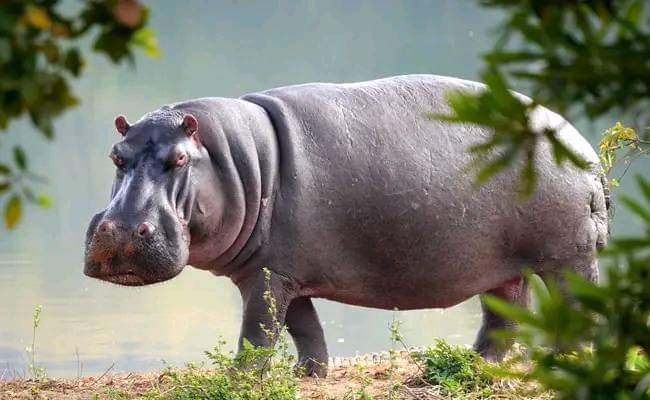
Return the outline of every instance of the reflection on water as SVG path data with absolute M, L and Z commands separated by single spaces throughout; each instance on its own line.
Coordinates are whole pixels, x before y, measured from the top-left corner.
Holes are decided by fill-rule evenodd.
M 136 70 L 125 66 L 116 69 L 100 58 L 90 58 L 85 78 L 75 86 L 84 103 L 56 122 L 57 140 L 46 144 L 26 122 L 13 124 L 0 150 L 0 157 L 7 159 L 13 138 L 19 137 L 30 151 L 32 169 L 47 174 L 51 182 L 43 189 L 54 198 L 56 207 L 51 210 L 30 209 L 20 227 L 14 233 L 3 232 L 0 241 L 0 374 L 25 373 L 25 348 L 31 343 L 32 315 L 35 304 L 43 304 L 42 324 L 37 333 L 37 357 L 52 376 L 76 376 L 80 362 L 85 374 L 100 374 L 115 363 L 114 371 L 147 370 L 161 368 L 161 359 L 174 363 L 202 359 L 202 351 L 211 347 L 220 336 L 233 345 L 238 335 L 241 313 L 239 294 L 229 280 L 189 268 L 171 282 L 138 289 L 119 287 L 83 277 L 81 265 L 85 227 L 93 213 L 105 205 L 114 169 L 107 157 L 110 145 L 118 139 L 111 124 L 115 115 L 121 112 L 134 122 L 144 113 L 166 103 L 202 96 L 237 96 L 255 90 L 305 81 L 354 81 L 407 73 L 434 73 L 476 79 L 480 63 L 478 54 L 491 44 L 486 34 L 499 17 L 474 7 L 473 3 L 449 1 L 421 2 L 330 1 L 326 2 L 261 1 L 212 3 L 197 0 L 176 9 L 176 1 L 152 1 L 153 22 L 165 54 L 161 60 L 138 59 Z M 388 347 L 388 326 L 393 313 L 316 301 L 333 356 L 380 350 Z M 471 344 L 480 320 L 478 302 L 474 299 L 451 309 L 418 311 L 398 313 L 409 344 L 427 345 L 440 336 L 454 343 Z M 624 210 L 617 211 L 616 232 L 629 232 L 640 229 Z M 610 120 L 596 125 L 577 124 L 593 142 Z M 618 191 L 633 192 L 629 179 Z M 647 163 L 638 165 L 637 171 L 649 168 Z

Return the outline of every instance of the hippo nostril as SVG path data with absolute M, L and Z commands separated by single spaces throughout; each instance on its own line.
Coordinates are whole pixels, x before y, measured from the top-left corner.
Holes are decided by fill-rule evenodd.
M 108 220 L 103 220 L 99 225 L 97 229 L 98 232 L 104 233 L 108 233 L 112 232 L 115 228 L 115 224 L 112 221 Z
M 137 234 L 141 237 L 147 237 L 151 235 L 154 230 L 154 228 L 151 224 L 147 222 L 142 222 L 137 229 Z

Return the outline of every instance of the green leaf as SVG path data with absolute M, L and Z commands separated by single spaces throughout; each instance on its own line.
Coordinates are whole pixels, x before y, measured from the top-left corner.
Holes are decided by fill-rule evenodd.
M 0 185 L 0 193 L 4 193 L 5 192 L 12 187 L 10 182 L 1 182 Z
M 8 229 L 13 229 L 21 218 L 22 209 L 21 198 L 17 195 L 13 195 L 7 202 L 5 206 L 5 224 Z
M 590 309 L 603 314 L 606 312 L 606 304 L 610 297 L 611 297 L 606 288 L 602 287 L 587 281 L 583 278 L 575 273 L 565 275 L 572 295 L 577 298 L 585 305 L 589 307 Z
M 476 184 L 482 184 L 486 182 L 495 175 L 503 170 L 508 166 L 509 162 L 509 158 L 505 156 L 497 156 L 494 160 L 486 164 L 480 169 L 476 175 L 475 180 Z
M 650 181 L 646 179 L 641 175 L 637 175 L 636 178 L 639 187 L 643 195 L 648 203 L 650 203 Z
M 514 321 L 532 326 L 541 327 L 540 321 L 538 321 L 534 314 L 527 309 L 527 308 L 515 305 L 495 296 L 484 294 L 481 297 L 490 310 L 501 316 Z
M 107 54 L 106 55 L 110 58 L 113 63 L 118 63 L 123 59 L 132 60 L 133 56 L 129 47 L 129 41 L 131 38 L 130 32 L 116 29 L 112 29 L 103 32 L 98 36 L 93 45 L 93 49 L 98 52 Z
M 613 246 L 621 251 L 632 251 L 632 250 L 646 247 L 650 247 L 650 237 L 646 238 L 618 238 L 612 241 Z
M 66 52 L 64 59 L 64 66 L 73 76 L 78 77 L 80 76 L 83 66 L 85 65 L 78 48 L 72 48 Z
M 36 201 L 39 206 L 43 208 L 50 208 L 54 205 L 50 197 L 44 194 L 40 194 L 36 197 Z
M 11 174 L 11 170 L 9 166 L 5 164 L 0 163 L 0 175 L 9 175 Z
M 570 161 L 573 165 L 580 169 L 587 169 L 589 163 L 571 149 L 566 146 L 562 141 L 558 139 L 556 135 L 557 133 L 555 130 L 549 129 L 545 131 L 545 135 L 551 144 L 552 150 L 556 164 L 560 165 L 566 160 Z
M 642 2 L 633 2 L 625 14 L 624 18 L 632 23 L 636 25 L 639 24 L 640 19 L 643 13 L 643 7 Z
M 515 52 L 503 51 L 496 50 L 484 56 L 485 61 L 490 64 L 499 63 L 507 63 L 527 61 L 533 61 L 544 57 L 544 55 L 539 53 L 535 53 L 526 51 Z
M 27 25 L 42 30 L 48 30 L 52 25 L 52 20 L 47 10 L 43 8 L 34 6 L 32 5 L 28 5 L 25 10 L 22 21 Z
M 524 200 L 530 197 L 534 192 L 535 187 L 537 178 L 534 161 L 534 148 L 528 152 L 523 168 L 520 175 L 519 194 L 520 198 Z
M 131 40 L 131 44 L 138 47 L 142 48 L 146 54 L 150 57 L 155 58 L 160 57 L 161 53 L 159 48 L 158 41 L 156 37 L 153 29 L 148 27 L 144 27 L 135 32 Z
M 14 161 L 18 168 L 23 171 L 27 169 L 27 161 L 26 156 L 22 148 L 16 145 L 13 149 Z
M 543 280 L 538 274 L 531 273 L 525 277 L 527 280 L 532 292 L 540 302 L 548 302 L 551 296 L 547 287 Z
M 516 155 L 516 148 L 511 147 L 502 154 L 495 156 L 495 159 L 491 161 L 484 164 L 481 168 L 476 175 L 475 180 L 476 184 L 482 184 L 486 182 L 495 175 L 500 172 L 504 170 L 512 161 Z
M 650 224 L 650 209 L 646 209 L 639 203 L 633 199 L 628 196 L 622 195 L 620 199 L 626 206 L 632 212 L 643 219 L 647 224 Z

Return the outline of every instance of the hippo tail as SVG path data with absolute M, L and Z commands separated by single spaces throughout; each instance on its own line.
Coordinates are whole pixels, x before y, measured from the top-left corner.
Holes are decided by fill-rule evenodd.
M 599 250 L 603 249 L 606 245 L 609 237 L 611 228 L 610 223 L 612 209 L 610 189 L 609 183 L 606 175 L 601 171 L 599 174 L 599 182 L 595 191 L 592 196 L 590 204 L 591 216 L 596 226 L 597 235 L 596 242 L 596 248 Z

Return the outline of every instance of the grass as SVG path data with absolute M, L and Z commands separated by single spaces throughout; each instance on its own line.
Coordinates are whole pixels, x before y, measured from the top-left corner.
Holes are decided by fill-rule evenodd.
M 226 353 L 222 350 L 225 343 L 221 342 L 214 350 L 206 353 L 209 361 L 207 365 L 188 364 L 183 368 L 167 367 L 159 377 L 160 384 L 153 389 L 143 394 L 140 398 L 148 400 L 186 400 L 203 399 L 226 400 L 294 400 L 297 395 L 298 379 L 293 369 L 294 357 L 280 350 L 281 345 L 274 349 L 257 348 L 250 345 L 245 346 L 243 351 L 236 355 L 232 352 Z M 251 361 L 263 360 L 251 367 Z
M 38 393 L 32 393 L 35 380 L 23 380 L 0 382 L 0 398 L 67 400 L 96 399 L 120 400 L 131 399 L 156 400 L 192 400 L 197 399 L 260 400 L 309 399 L 338 400 L 457 400 L 500 399 L 504 400 L 527 399 L 549 400 L 553 398 L 552 393 L 542 390 L 538 386 L 511 378 L 502 377 L 493 372 L 494 366 L 486 363 L 477 362 L 473 351 L 463 347 L 451 346 L 441 340 L 434 346 L 414 354 L 396 350 L 393 357 L 377 363 L 363 361 L 358 364 L 330 368 L 330 373 L 326 379 L 296 378 L 292 368 L 293 358 L 284 360 L 278 354 L 262 376 L 259 370 L 236 369 L 237 355 L 221 351 L 221 346 L 210 352 L 217 360 L 208 358 L 204 364 L 189 364 L 181 368 L 166 367 L 162 372 L 121 375 L 107 374 L 101 379 L 89 377 L 68 380 L 46 379 L 38 383 Z M 426 377 L 435 375 L 440 379 L 438 384 Z
M 245 340 L 242 350 L 237 354 L 223 351 L 225 342 L 219 341 L 214 350 L 205 352 L 209 363 L 207 370 L 189 363 L 184 369 L 167 368 L 161 376 L 165 384 L 141 396 L 147 400 L 196 400 L 202 399 L 223 400 L 293 400 L 297 398 L 298 379 L 294 368 L 295 358 L 290 352 L 286 329 L 277 319 L 277 304 L 270 290 L 270 270 L 264 269 L 267 288 L 264 295 L 269 314 L 273 317 L 271 325 L 262 327 L 270 341 L 278 344 L 272 348 L 255 347 Z

